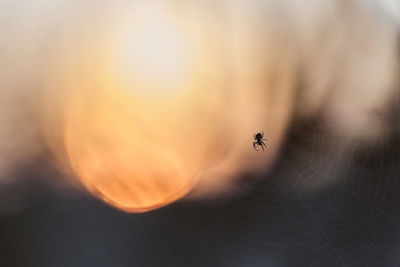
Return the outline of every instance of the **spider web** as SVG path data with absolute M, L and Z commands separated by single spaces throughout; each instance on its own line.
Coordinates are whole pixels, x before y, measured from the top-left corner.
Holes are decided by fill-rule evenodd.
M 247 237 L 241 252 L 236 253 L 235 266 L 248 266 L 250 259 L 253 266 L 399 266 L 400 260 L 398 244 L 400 240 L 399 232 L 400 220 L 397 204 L 400 199 L 398 175 L 400 167 L 400 149 L 398 141 L 394 141 L 382 147 L 364 147 L 351 141 L 350 137 L 337 133 L 321 133 L 326 127 L 310 128 L 294 132 L 278 167 L 272 177 L 276 179 L 273 185 L 263 186 L 254 192 L 251 197 L 261 200 L 258 208 L 236 214 L 236 218 L 243 221 L 245 217 L 252 222 L 246 233 Z M 274 201 L 263 201 L 266 195 L 273 196 Z

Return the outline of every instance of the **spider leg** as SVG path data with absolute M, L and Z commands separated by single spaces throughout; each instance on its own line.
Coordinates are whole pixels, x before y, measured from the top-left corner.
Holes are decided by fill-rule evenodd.
M 263 142 L 265 141 L 261 141 L 262 145 L 261 145 L 263 148 L 264 151 L 264 146 L 267 147 L 267 145 Z
M 253 148 L 258 152 L 257 148 L 256 147 L 257 142 L 253 142 Z

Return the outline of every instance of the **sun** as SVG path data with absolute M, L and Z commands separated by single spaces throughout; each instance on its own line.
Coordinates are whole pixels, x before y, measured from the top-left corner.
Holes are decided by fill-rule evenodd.
M 126 22 L 119 33 L 116 62 L 118 71 L 120 71 L 125 82 L 129 84 L 133 81 L 136 82 L 130 88 L 144 90 L 150 94 L 158 94 L 164 96 L 168 96 L 172 94 L 180 93 L 185 86 L 189 72 L 193 65 L 195 55 L 194 50 L 195 43 L 182 24 L 172 15 L 161 12 L 156 8 L 149 6 L 140 9 L 132 15 L 131 20 Z

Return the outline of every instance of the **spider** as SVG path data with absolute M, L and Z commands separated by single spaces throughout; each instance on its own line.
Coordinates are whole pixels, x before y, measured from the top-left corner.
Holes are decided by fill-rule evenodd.
M 256 151 L 258 151 L 256 147 L 256 145 L 257 145 L 261 146 L 263 151 L 264 151 L 264 145 L 266 148 L 266 145 L 263 140 L 269 140 L 267 139 L 262 138 L 264 137 L 264 132 L 260 133 L 254 134 L 254 140 L 255 140 L 257 141 L 253 142 L 253 146 Z

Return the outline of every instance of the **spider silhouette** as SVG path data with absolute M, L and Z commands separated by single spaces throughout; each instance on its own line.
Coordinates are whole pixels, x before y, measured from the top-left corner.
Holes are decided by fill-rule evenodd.
M 264 151 L 264 147 L 266 147 L 266 145 L 263 140 L 269 140 L 267 139 L 262 138 L 264 137 L 264 132 L 263 132 L 261 133 L 254 134 L 254 140 L 255 140 L 257 141 L 253 142 L 253 147 L 258 153 L 258 151 L 256 147 L 257 145 L 261 146 L 263 151 Z

